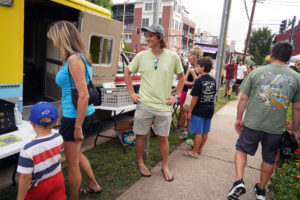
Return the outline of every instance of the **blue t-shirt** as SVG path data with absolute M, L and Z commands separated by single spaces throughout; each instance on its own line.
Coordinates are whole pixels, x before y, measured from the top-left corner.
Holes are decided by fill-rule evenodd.
M 62 100 L 61 98 L 62 104 L 63 116 L 69 118 L 76 118 L 77 116 L 77 109 L 73 106 L 72 102 L 70 84 L 68 69 L 68 59 L 65 64 L 61 70 L 57 73 L 56 78 L 56 82 L 62 89 Z M 92 79 L 92 68 L 87 62 L 85 58 L 81 53 L 80 55 L 84 63 L 87 67 L 87 70 L 91 79 Z M 88 106 L 87 111 L 85 116 L 89 116 L 95 112 L 94 105 L 92 104 Z M 75 86 L 72 76 L 71 79 L 72 88 L 75 88 Z M 85 69 L 86 82 L 88 83 L 89 79 Z

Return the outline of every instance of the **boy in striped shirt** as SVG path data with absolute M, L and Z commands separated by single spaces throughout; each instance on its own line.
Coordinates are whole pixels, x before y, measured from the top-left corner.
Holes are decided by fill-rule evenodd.
M 61 152 L 63 149 L 63 139 L 59 133 L 52 133 L 52 129 L 55 125 L 57 121 L 58 115 L 56 108 L 52 104 L 45 102 L 40 102 L 33 106 L 30 112 L 29 119 L 37 135 L 35 139 L 25 145 L 20 153 L 17 170 L 20 174 L 17 200 L 45 200 L 43 199 L 52 200 L 66 200 L 65 191 L 64 178 L 61 169 Z

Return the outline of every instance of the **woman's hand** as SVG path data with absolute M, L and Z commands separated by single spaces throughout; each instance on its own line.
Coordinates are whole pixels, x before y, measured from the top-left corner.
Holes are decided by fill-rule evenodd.
M 175 96 L 171 96 L 171 97 L 166 98 L 167 102 L 166 104 L 168 105 L 172 105 L 176 103 L 178 100 Z
M 82 142 L 84 138 L 82 128 L 81 127 L 77 128 L 75 126 L 74 132 L 74 136 L 75 142 Z

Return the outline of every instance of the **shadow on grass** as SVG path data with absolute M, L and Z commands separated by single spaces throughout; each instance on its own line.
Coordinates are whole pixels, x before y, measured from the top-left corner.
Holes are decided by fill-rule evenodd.
M 128 147 L 125 154 L 123 153 L 123 149 L 117 140 L 110 140 L 89 150 L 84 153 L 90 162 L 96 178 L 99 183 L 103 188 L 103 192 L 101 194 L 85 195 L 80 195 L 80 200 L 94 200 L 98 199 L 105 200 L 111 200 L 115 199 L 119 196 L 138 180 L 141 178 L 136 162 L 136 158 L 135 147 Z M 161 160 L 160 155 L 158 137 L 151 137 L 150 140 L 149 155 L 145 160 L 146 165 L 150 168 L 152 168 Z M 9 200 L 16 199 L 17 191 L 17 187 L 12 186 L 0 192 L 1 200 Z M 183 141 L 178 138 L 178 134 L 170 133 L 169 139 L 170 151 L 171 152 Z M 228 103 L 227 98 L 223 98 L 224 94 L 224 90 L 222 87 L 219 92 L 219 101 L 216 103 L 215 112 Z M 68 186 L 66 164 L 64 161 L 62 164 L 63 173 L 65 178 L 66 192 L 68 196 Z M 88 186 L 87 178 L 83 177 L 82 186 Z M 232 101 L 237 98 L 232 97 Z M 176 128 L 176 120 L 174 120 L 175 126 Z

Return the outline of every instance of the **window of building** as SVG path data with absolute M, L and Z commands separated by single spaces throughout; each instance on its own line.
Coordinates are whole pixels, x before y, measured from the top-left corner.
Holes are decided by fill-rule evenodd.
M 132 41 L 132 34 L 125 34 L 124 36 L 126 44 L 127 43 L 131 43 Z
M 149 18 L 143 18 L 142 21 L 142 27 L 148 27 L 149 25 Z
M 178 30 L 179 30 L 178 25 L 178 21 L 175 21 L 175 29 Z
M 98 65 L 107 65 L 111 64 L 112 58 L 112 54 L 113 44 L 114 42 L 112 38 L 100 36 L 101 35 L 92 35 L 90 39 L 89 50 L 89 52 L 91 56 L 93 64 Z
M 140 43 L 146 43 L 146 38 L 145 34 L 141 34 L 140 41 Z
M 159 18 L 159 25 L 162 25 L 162 18 Z
M 152 9 L 152 3 L 145 3 L 145 11 L 151 11 Z

